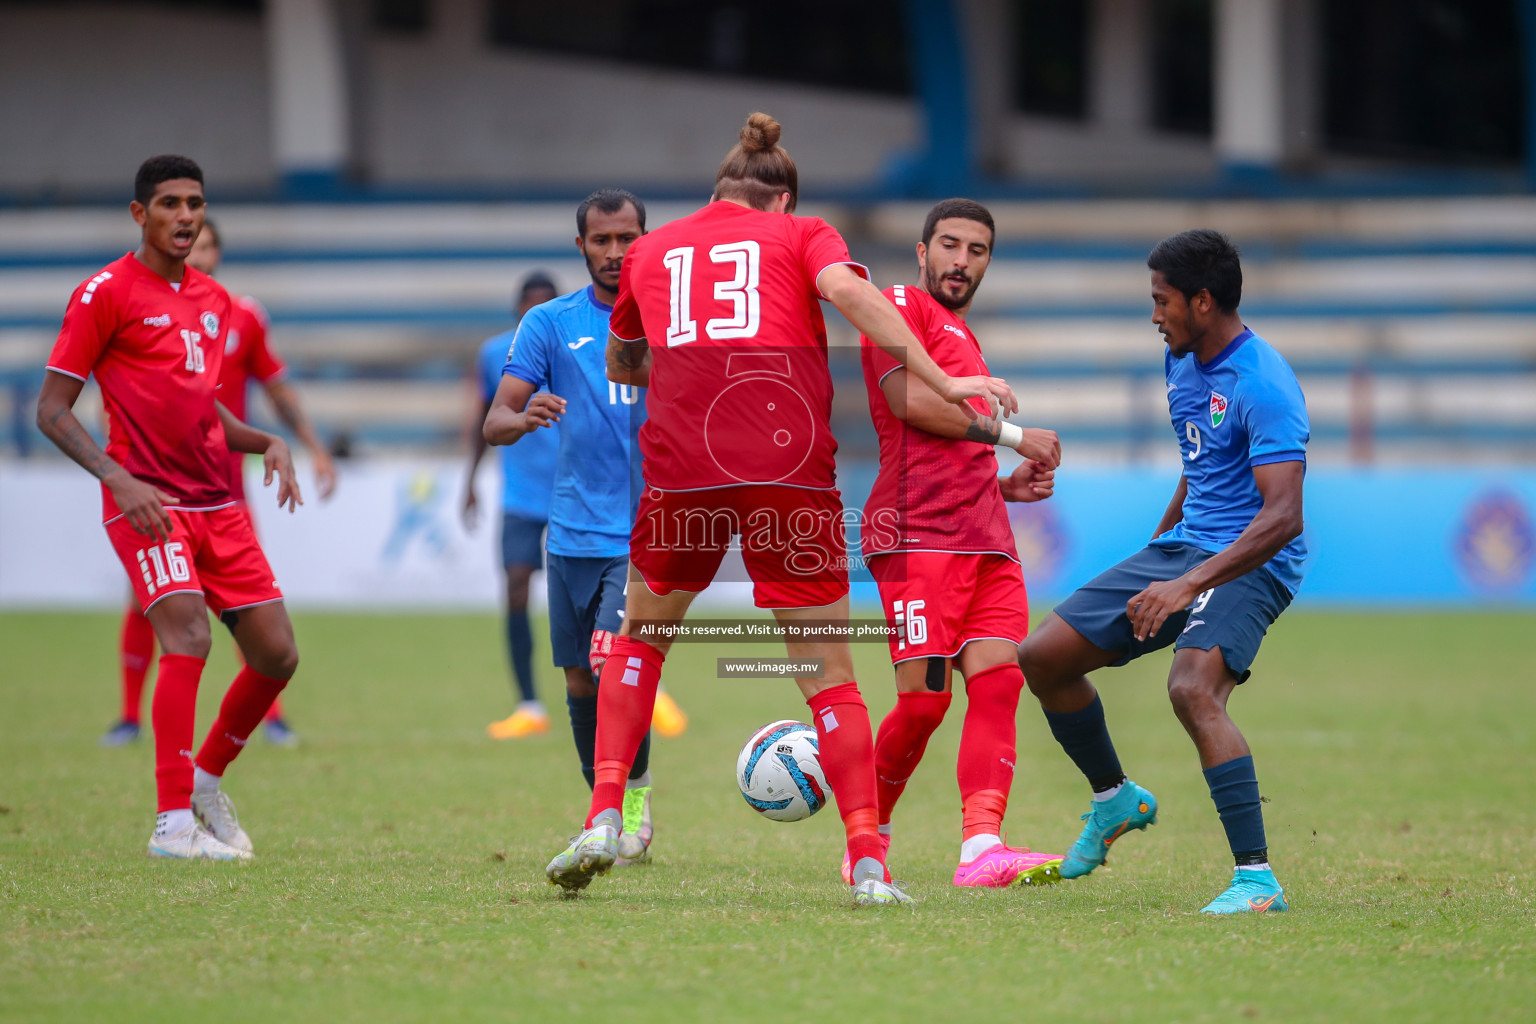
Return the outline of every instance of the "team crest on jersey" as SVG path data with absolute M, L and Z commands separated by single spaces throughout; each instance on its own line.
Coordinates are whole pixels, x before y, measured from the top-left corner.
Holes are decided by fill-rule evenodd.
M 220 321 L 216 314 L 210 311 L 204 310 L 200 316 L 200 322 L 206 336 L 210 338 L 217 338 L 220 326 Z
M 1213 428 L 1218 427 L 1224 419 L 1229 403 L 1228 399 L 1213 390 L 1210 396 L 1209 405 L 1211 424 Z

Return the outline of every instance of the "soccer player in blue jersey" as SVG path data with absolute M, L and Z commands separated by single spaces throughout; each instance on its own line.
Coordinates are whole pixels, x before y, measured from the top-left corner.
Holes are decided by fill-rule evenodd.
M 1229 887 L 1203 910 L 1215 914 L 1286 910 L 1286 898 L 1269 865 L 1258 782 L 1247 742 L 1225 709 L 1232 690 L 1247 680 L 1263 636 L 1300 586 L 1304 559 L 1302 492 L 1309 427 L 1304 397 L 1293 372 L 1279 352 L 1245 325 L 1238 312 L 1242 283 L 1239 253 L 1224 235 L 1198 229 L 1164 239 L 1150 254 L 1154 322 L 1166 341 L 1167 394 L 1174 433 L 1182 449 L 1182 477 L 1149 546 L 1095 578 L 1064 601 L 1020 647 L 1019 662 L 1055 736 L 1095 790 L 1086 826 L 1060 868 L 1063 878 L 1083 877 L 1105 862 L 1110 844 L 1126 832 L 1155 824 L 1158 804 L 1151 793 L 1125 777 L 1106 726 L 1102 702 L 1086 674 L 1171 645 L 1176 649 L 1167 685 L 1174 711 L 1194 742 L 1237 866 Z
M 501 553 L 506 585 L 505 631 L 512 670 L 520 700 L 510 717 L 490 723 L 486 732 L 494 739 L 514 739 L 549 731 L 549 716 L 537 696 L 532 665 L 534 643 L 528 613 L 530 578 L 544 564 L 544 539 L 554 481 L 558 431 L 548 429 L 520 444 L 500 449 L 502 492 Z M 478 352 L 474 376 L 479 408 L 470 435 L 470 454 L 462 513 L 466 528 L 474 529 L 480 516 L 473 478 L 486 446 L 481 427 L 502 378 L 502 372 L 517 326 L 486 340 Z M 523 280 L 515 311 L 519 321 L 533 307 L 557 297 L 559 293 L 552 279 L 537 270 Z
M 592 786 L 597 715 L 597 680 L 621 624 L 632 526 L 642 484 L 637 433 L 646 416 L 643 388 L 609 382 L 605 358 L 610 318 L 625 252 L 645 231 L 644 203 L 627 191 L 610 187 L 593 193 L 577 208 L 578 245 L 593 281 L 588 287 L 529 310 L 505 359 L 502 379 L 483 425 L 488 443 L 517 447 L 559 423 L 559 443 L 548 540 L 550 636 L 554 662 L 564 670 L 571 725 L 583 776 Z M 650 733 L 640 743 L 625 792 L 619 858 L 625 864 L 647 858 L 652 838 L 649 761 Z

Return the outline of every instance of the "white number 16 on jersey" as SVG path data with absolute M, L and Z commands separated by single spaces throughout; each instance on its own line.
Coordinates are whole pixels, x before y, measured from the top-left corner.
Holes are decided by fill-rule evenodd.
M 720 340 L 750 338 L 757 334 L 760 324 L 760 246 L 755 240 L 716 244 L 708 252 L 712 264 L 735 264 L 733 278 L 714 283 L 713 297 L 717 301 L 731 303 L 731 316 L 710 318 L 705 325 L 705 332 L 711 339 Z M 698 326 L 691 313 L 691 293 L 695 246 L 682 246 L 667 251 L 662 259 L 670 274 L 670 312 L 667 340 L 668 347 L 694 341 L 698 338 Z

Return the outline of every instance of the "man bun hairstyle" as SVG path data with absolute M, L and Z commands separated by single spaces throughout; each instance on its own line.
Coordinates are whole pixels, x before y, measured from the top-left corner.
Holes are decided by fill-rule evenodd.
M 1236 312 L 1241 299 L 1242 279 L 1239 250 L 1223 233 L 1209 229 L 1194 229 L 1171 236 L 1158 243 L 1149 255 L 1147 262 L 1149 269 L 1161 273 L 1168 284 L 1182 293 L 1187 300 L 1193 299 L 1201 290 L 1208 290 L 1216 306 L 1224 313 Z
M 922 241 L 925 246 L 930 245 L 938 222 L 942 220 L 954 218 L 970 220 L 988 227 L 992 242 L 995 242 L 995 225 L 993 217 L 988 209 L 976 201 L 964 198 L 950 198 L 937 203 L 928 213 L 923 228 Z
M 767 210 L 778 196 L 786 192 L 791 196 L 787 212 L 794 212 L 798 197 L 798 171 L 790 154 L 778 145 L 782 130 L 781 125 L 767 113 L 753 112 L 740 130 L 738 143 L 728 153 L 718 169 L 715 186 L 715 198 L 738 200 L 755 209 Z
M 135 178 L 134 199 L 141 204 L 146 204 L 153 198 L 158 185 L 166 181 L 180 179 L 196 180 L 201 185 L 204 181 L 203 172 L 196 162 L 187 157 L 171 154 L 150 157 L 140 165 Z
M 576 220 L 579 236 L 585 238 L 588 214 L 592 208 L 596 208 L 599 212 L 611 214 L 620 212 L 626 204 L 634 206 L 641 231 L 645 231 L 646 211 L 643 202 L 632 193 L 624 189 L 615 187 L 606 187 L 594 191 L 579 204 L 576 213 Z

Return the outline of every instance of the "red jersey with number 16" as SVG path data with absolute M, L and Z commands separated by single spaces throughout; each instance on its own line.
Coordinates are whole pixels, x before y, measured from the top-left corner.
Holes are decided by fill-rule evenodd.
M 250 380 L 255 380 L 264 384 L 280 379 L 287 373 L 287 367 L 270 348 L 268 342 L 269 319 L 261 304 L 249 296 L 234 298 L 230 322 L 225 332 L 224 355 L 219 377 L 219 400 L 238 420 L 247 421 L 246 408 Z M 243 501 L 246 497 L 242 472 L 244 453 L 230 451 L 227 456 L 228 484 L 232 498 Z
M 816 277 L 831 264 L 847 264 L 867 278 L 867 270 L 852 261 L 841 235 L 823 220 L 758 211 L 728 201 L 716 201 L 635 241 L 626 255 L 609 330 L 621 340 L 647 339 L 652 357 L 646 421 L 639 434 L 646 485 L 666 492 L 765 483 L 826 490 L 834 487 L 836 443 L 829 426 L 832 391 Z
M 860 543 L 865 557 L 898 551 L 940 551 L 958 553 L 997 553 L 1017 561 L 1017 549 L 998 482 L 999 467 L 993 446 L 975 441 L 945 438 L 912 426 L 894 416 L 880 382 L 901 365 L 867 338 L 861 336 L 862 361 L 872 416 L 879 440 L 881 466 L 864 512 Z M 897 285 L 884 290 L 937 365 L 953 377 L 989 374 L 978 344 L 964 320 L 919 286 Z M 969 399 L 979 413 L 986 414 L 989 408 L 981 398 Z M 912 378 L 908 387 L 926 386 Z
M 179 510 L 205 510 L 229 504 L 226 437 L 214 406 L 231 304 L 227 291 L 209 277 L 187 266 L 179 291 L 129 253 L 80 285 L 71 296 L 57 341 L 48 360 L 48 369 L 83 380 L 94 374 L 102 391 L 108 418 L 108 455 L 134 476 L 166 492 Z M 103 486 L 104 519 L 111 520 L 120 514 L 109 491 Z

